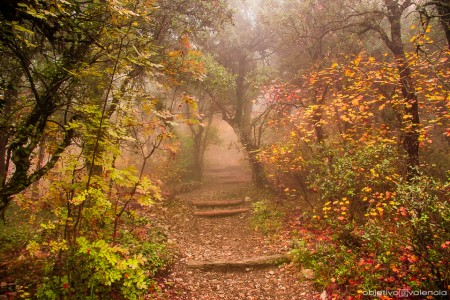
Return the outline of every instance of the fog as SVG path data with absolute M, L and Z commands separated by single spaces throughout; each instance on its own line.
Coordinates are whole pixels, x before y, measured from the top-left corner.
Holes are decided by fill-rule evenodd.
M 217 117 L 213 121 L 213 126 L 217 128 L 220 140 L 219 144 L 209 146 L 205 153 L 204 163 L 205 173 L 205 179 L 208 179 L 208 169 L 236 168 L 242 176 L 246 178 L 251 176 L 251 173 L 248 161 L 245 156 L 245 152 L 238 140 L 237 136 L 231 127 L 224 121 Z

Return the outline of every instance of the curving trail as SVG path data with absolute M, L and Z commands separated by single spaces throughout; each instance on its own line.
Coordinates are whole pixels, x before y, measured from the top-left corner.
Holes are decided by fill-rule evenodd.
M 170 286 L 167 295 L 161 299 L 242 299 L 311 300 L 318 294 L 313 291 L 311 282 L 301 280 L 297 270 L 287 264 L 275 266 L 272 261 L 277 261 L 277 255 L 286 253 L 288 249 L 284 246 L 270 245 L 262 235 L 251 228 L 249 220 L 250 212 L 243 209 L 250 208 L 251 201 L 243 201 L 252 189 L 248 172 L 239 166 L 229 166 L 224 168 L 208 169 L 205 173 L 212 181 L 194 191 L 183 194 L 169 204 L 165 213 L 166 226 L 170 235 L 168 239 L 175 243 L 180 254 L 171 272 L 166 279 L 166 286 Z M 238 212 L 225 216 L 214 217 L 199 215 L 198 212 L 239 210 Z M 263 259 L 270 260 L 260 264 Z M 222 202 L 229 202 L 227 206 Z

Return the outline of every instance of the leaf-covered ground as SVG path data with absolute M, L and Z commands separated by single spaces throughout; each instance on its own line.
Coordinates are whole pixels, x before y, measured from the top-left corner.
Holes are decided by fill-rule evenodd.
M 169 274 L 159 285 L 165 290 L 163 298 L 174 299 L 313 299 L 318 293 L 314 291 L 311 282 L 304 279 L 292 265 L 275 266 L 266 268 L 247 268 L 236 271 L 207 271 L 191 269 L 186 265 L 193 261 L 224 260 L 234 260 L 288 252 L 288 243 L 272 243 L 263 235 L 251 228 L 249 212 L 233 216 L 214 218 L 203 218 L 192 215 L 198 209 L 192 205 L 190 201 L 226 200 L 247 198 L 246 202 L 235 207 L 250 207 L 252 201 L 256 200 L 257 195 L 251 187 L 250 180 L 244 171 L 237 167 L 210 172 L 211 181 L 194 191 L 180 195 L 174 200 L 168 204 L 162 217 L 169 235 L 169 240 L 176 245 L 179 255 Z

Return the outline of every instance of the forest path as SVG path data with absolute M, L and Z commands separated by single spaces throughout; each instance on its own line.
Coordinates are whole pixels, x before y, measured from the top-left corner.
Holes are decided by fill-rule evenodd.
M 199 189 L 180 195 L 167 206 L 166 217 L 169 236 L 169 240 L 176 244 L 179 255 L 166 281 L 174 286 L 169 288 L 170 294 L 167 299 L 277 299 L 291 299 L 309 300 L 314 298 L 311 283 L 306 281 L 299 282 L 300 276 L 296 270 L 289 265 L 276 266 L 272 265 L 261 268 L 246 266 L 239 269 L 221 269 L 207 270 L 192 268 L 193 264 L 208 261 L 241 261 L 247 259 L 251 260 L 270 255 L 286 253 L 288 250 L 286 246 L 274 245 L 267 242 L 263 235 L 253 230 L 250 225 L 250 211 L 233 215 L 213 218 L 197 216 L 193 214 L 198 211 L 206 211 L 212 209 L 193 206 L 191 202 L 243 200 L 247 197 L 247 201 L 240 203 L 234 203 L 228 207 L 217 207 L 213 210 L 250 208 L 251 204 L 247 195 L 255 195 L 247 172 L 237 165 L 228 167 L 205 170 L 205 175 L 210 180 Z

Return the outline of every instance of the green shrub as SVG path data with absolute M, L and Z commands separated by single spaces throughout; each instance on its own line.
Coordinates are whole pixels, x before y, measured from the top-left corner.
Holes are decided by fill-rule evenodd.
M 148 292 L 149 288 L 155 288 L 154 276 L 160 270 L 167 266 L 168 261 L 166 247 L 162 244 L 154 244 L 150 242 L 138 242 L 114 245 L 104 240 L 89 241 L 84 237 L 78 237 L 76 247 L 69 249 L 62 249 L 58 256 L 62 259 L 62 264 L 58 264 L 58 257 L 54 257 L 55 261 L 49 261 L 47 275 L 37 292 L 37 299 L 59 299 L 64 296 L 73 299 L 104 299 L 120 295 L 126 299 L 138 299 L 142 295 Z
M 369 202 L 376 193 L 380 194 L 389 190 L 395 188 L 395 180 L 401 176 L 397 172 L 396 164 L 398 160 L 397 150 L 391 145 L 375 144 L 362 147 L 350 148 L 343 153 L 335 153 L 333 161 L 325 165 L 321 159 L 311 162 L 314 170 L 309 177 L 310 186 L 314 190 L 318 192 L 321 204 L 327 207 L 334 203 L 334 209 L 338 206 L 344 206 L 338 203 L 344 202 L 347 211 L 342 215 L 346 218 L 361 220 L 364 222 L 364 215 L 366 211 L 372 204 Z
M 376 290 L 393 290 L 404 289 L 429 291 L 448 290 L 450 282 L 450 208 L 448 201 L 450 194 L 449 183 L 440 183 L 427 176 L 422 175 L 411 181 L 399 181 L 393 192 L 388 193 L 389 197 L 384 196 L 374 199 L 364 215 L 364 223 L 351 222 L 349 219 L 337 220 L 338 214 L 331 208 L 327 219 L 321 219 L 317 225 L 328 233 L 322 240 L 316 233 L 315 239 L 302 239 L 295 241 L 292 253 L 294 261 L 303 266 L 314 270 L 316 284 L 321 288 L 329 287 L 332 282 L 336 283 L 335 288 L 340 290 L 340 294 L 361 296 L 361 291 Z
M 251 223 L 253 227 L 257 230 L 261 230 L 266 235 L 275 233 L 281 228 L 284 214 L 276 209 L 274 206 L 269 204 L 267 200 L 259 201 L 252 204 L 252 211 L 253 211 L 251 219 Z

